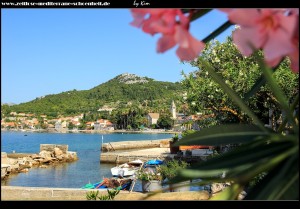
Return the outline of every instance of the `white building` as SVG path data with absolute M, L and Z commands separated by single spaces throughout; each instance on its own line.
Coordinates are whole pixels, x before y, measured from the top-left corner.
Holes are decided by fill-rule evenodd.
M 176 107 L 173 99 L 172 102 L 170 110 L 172 115 L 172 119 L 174 119 L 175 121 L 176 117 Z

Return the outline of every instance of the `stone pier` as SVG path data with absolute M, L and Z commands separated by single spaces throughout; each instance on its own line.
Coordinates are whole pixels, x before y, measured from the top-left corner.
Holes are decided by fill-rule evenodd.
M 157 148 L 165 148 L 169 147 L 169 141 L 172 139 L 163 139 L 161 140 L 150 140 L 132 141 L 125 141 L 115 142 L 103 143 L 101 147 L 101 151 L 104 152 L 115 151 L 119 150 L 138 149 Z
M 132 141 L 126 141 L 118 142 L 104 143 L 101 150 L 100 159 L 100 163 L 110 163 L 117 164 L 126 163 L 135 160 L 139 159 L 145 162 L 149 160 L 156 159 L 162 160 L 175 159 L 179 159 L 184 160 L 188 162 L 197 162 L 206 159 L 207 154 L 203 151 L 198 154 L 194 153 L 193 155 L 186 155 L 185 151 L 180 154 L 170 154 L 169 141 L 172 139 L 164 139 L 162 140 L 154 140 Z

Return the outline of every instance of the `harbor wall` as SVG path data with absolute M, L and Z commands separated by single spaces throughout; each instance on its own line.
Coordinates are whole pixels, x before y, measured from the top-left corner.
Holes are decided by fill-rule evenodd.
M 114 151 L 119 150 L 138 149 L 153 148 L 165 148 L 169 147 L 169 142 L 171 139 L 170 137 L 169 139 L 155 140 L 151 140 L 133 141 L 127 141 L 115 142 L 103 143 L 101 147 L 101 151 L 104 152 Z

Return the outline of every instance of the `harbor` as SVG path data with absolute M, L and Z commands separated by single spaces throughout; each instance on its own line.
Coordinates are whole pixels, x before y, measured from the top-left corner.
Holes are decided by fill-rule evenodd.
M 23 139 L 23 143 L 27 142 L 25 149 L 14 143 L 14 139 L 6 140 L 12 145 L 3 144 L 7 153 L 2 153 L 2 161 L 10 164 L 14 161 L 20 161 L 17 169 L 14 175 L 13 172 L 2 181 L 2 190 L 7 196 L 3 196 L 1 200 L 6 200 L 13 199 L 12 195 L 14 190 L 22 193 L 22 199 L 42 200 L 43 198 L 57 200 L 59 197 L 53 193 L 61 193 L 64 199 L 83 199 L 86 197 L 71 197 L 71 194 L 84 194 L 90 190 L 89 188 L 81 189 L 87 186 L 95 186 L 100 192 L 106 189 L 100 185 L 103 180 L 120 180 L 119 176 L 115 176 L 111 173 L 111 169 L 115 166 L 121 165 L 135 160 L 139 160 L 145 163 L 150 160 L 157 160 L 166 161 L 172 159 L 204 159 L 206 154 L 205 151 L 200 157 L 194 149 L 190 155 L 185 149 L 175 154 L 171 154 L 170 145 L 171 135 L 125 134 L 108 134 L 103 137 L 106 140 L 101 140 L 103 135 L 67 134 L 33 133 L 25 137 L 20 133 L 4 133 L 7 135 L 15 136 L 17 140 Z M 143 184 L 141 179 L 137 179 L 133 176 L 129 176 L 132 180 L 132 185 L 121 192 L 118 198 L 126 200 L 145 198 L 147 195 L 143 188 Z M 73 150 L 78 155 L 78 159 L 71 163 L 54 163 L 58 160 L 52 159 L 58 157 L 62 154 L 73 153 L 68 150 Z M 33 163 L 40 162 L 32 169 L 23 167 L 23 161 L 25 158 Z M 165 193 L 164 197 L 157 196 L 158 200 L 168 200 L 173 195 Z M 196 186 L 192 186 L 187 193 L 190 192 L 193 194 L 200 189 Z M 45 136 L 50 140 L 45 140 L 40 144 L 38 138 Z M 191 200 L 197 200 L 200 198 L 195 196 Z M 51 196 L 47 195 L 51 189 Z M 26 166 L 30 166 L 30 163 L 25 163 Z M 28 155 L 35 158 L 29 159 Z M 24 188 L 27 192 L 21 192 Z M 42 152 L 43 156 L 38 155 Z M 54 144 L 49 143 L 51 140 Z M 72 136 L 72 140 L 68 137 Z M 124 194 L 130 194 L 129 196 Z

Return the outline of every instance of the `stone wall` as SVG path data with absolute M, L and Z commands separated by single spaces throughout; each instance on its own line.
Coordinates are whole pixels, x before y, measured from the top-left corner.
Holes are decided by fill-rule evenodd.
M 151 140 L 133 141 L 125 141 L 117 142 L 103 143 L 101 149 L 102 152 L 114 151 L 119 150 L 138 149 L 149 148 L 156 148 L 169 147 L 169 141 L 172 139 L 164 139 L 160 140 Z
M 58 144 L 40 144 L 40 152 L 43 151 L 55 152 L 54 151 L 54 150 L 56 147 L 60 149 L 63 153 L 63 154 L 67 154 L 68 150 L 68 145 Z

